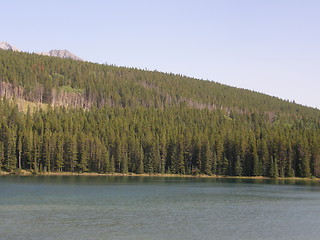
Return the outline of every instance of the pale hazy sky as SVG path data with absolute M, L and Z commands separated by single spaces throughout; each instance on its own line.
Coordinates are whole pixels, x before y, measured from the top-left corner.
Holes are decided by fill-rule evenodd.
M 207 79 L 234 86 L 254 90 L 285 99 L 293 100 L 304 105 L 320 108 L 320 0 L 314 0 L 164 0 L 120 0 L 106 1 L 60 0 L 49 1 L 39 0 L 0 0 L 0 20 L 1 24 L 0 41 L 7 41 L 22 50 L 32 52 L 47 51 L 53 49 L 67 49 L 88 61 L 149 69 L 182 74 L 203 79 Z

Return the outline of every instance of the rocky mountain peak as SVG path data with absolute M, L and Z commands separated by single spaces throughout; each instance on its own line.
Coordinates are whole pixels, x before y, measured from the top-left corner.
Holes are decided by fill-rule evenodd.
M 80 61 L 84 61 L 83 59 L 70 52 L 66 50 L 51 50 L 48 52 L 42 52 L 38 54 L 49 56 L 63 58 L 71 59 Z
M 81 58 L 70 52 L 66 50 L 51 50 L 48 52 L 44 52 L 36 53 L 36 54 L 48 56 L 63 58 L 71 59 L 79 61 L 83 61 L 85 60 Z M 21 52 L 19 49 L 8 43 L 3 41 L 4 42 L 0 42 L 0 49 L 12 51 L 16 51 Z
M 0 42 L 0 49 L 5 50 L 14 51 L 18 51 L 18 52 L 22 51 L 20 50 L 14 46 L 8 43 L 3 41 L 4 42 Z

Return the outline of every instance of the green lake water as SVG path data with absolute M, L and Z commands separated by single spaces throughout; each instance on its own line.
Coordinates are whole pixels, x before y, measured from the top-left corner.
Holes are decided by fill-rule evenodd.
M 70 239 L 153 240 L 214 239 L 257 240 L 262 239 L 307 240 L 320 239 L 320 183 L 309 181 L 262 180 L 185 178 L 155 177 L 70 176 L 0 176 L 0 239 Z

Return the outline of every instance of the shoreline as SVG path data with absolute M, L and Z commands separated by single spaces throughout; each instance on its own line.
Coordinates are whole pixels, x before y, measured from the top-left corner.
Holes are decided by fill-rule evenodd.
M 273 178 L 261 176 L 234 176 L 212 175 L 207 175 L 203 174 L 195 175 L 170 174 L 160 174 L 162 173 L 154 174 L 149 174 L 145 173 L 141 174 L 131 173 L 93 173 L 87 172 L 83 173 L 71 172 L 42 172 L 34 173 L 26 170 L 22 170 L 18 172 L 7 172 L 1 171 L 0 176 L 117 176 L 140 177 L 169 177 L 192 178 L 212 178 L 217 179 L 221 178 L 240 179 L 245 179 L 268 180 L 300 180 L 315 181 L 319 181 L 320 179 L 315 177 L 313 178 L 287 177 L 289 178 L 283 177 Z

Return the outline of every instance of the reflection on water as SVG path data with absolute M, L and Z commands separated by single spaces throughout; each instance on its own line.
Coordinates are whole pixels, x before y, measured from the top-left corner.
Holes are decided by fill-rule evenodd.
M 319 239 L 320 231 L 319 225 L 320 221 L 320 185 L 318 181 L 249 179 L 149 177 L 109 176 L 0 176 L 0 239 L 140 239 L 309 239 Z
M 116 175 L 112 176 L 102 175 L 85 175 L 81 176 L 75 175 L 69 175 L 29 176 L 22 176 L 9 175 L 5 176 L 0 176 L 1 183 L 7 182 L 10 183 L 25 183 L 48 184 L 92 184 L 96 185 L 103 184 L 101 185 L 112 184 L 118 184 L 125 183 L 123 184 L 138 183 L 149 183 L 162 182 L 166 183 L 170 182 L 181 183 L 229 183 L 252 184 L 278 184 L 293 185 L 316 186 L 320 186 L 320 182 L 316 180 L 292 179 L 274 179 L 252 178 L 216 178 L 194 177 L 168 177 L 146 176 L 142 177 L 138 176 L 122 176 Z

